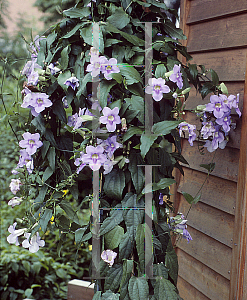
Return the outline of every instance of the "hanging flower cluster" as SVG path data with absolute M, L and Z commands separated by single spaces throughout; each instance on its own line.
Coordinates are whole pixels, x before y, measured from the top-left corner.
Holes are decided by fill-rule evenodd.
M 179 213 L 178 215 L 174 217 L 170 217 L 169 220 L 169 225 L 172 230 L 176 233 L 180 234 L 184 237 L 183 238 L 187 239 L 188 244 L 192 239 L 191 235 L 190 234 L 187 229 L 187 220 L 185 220 L 185 218 L 183 214 Z

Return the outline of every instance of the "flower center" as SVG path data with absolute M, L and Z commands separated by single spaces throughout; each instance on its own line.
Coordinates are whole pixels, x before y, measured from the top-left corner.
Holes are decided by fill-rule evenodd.
M 93 154 L 92 157 L 92 159 L 98 159 L 98 154 Z
M 95 63 L 95 68 L 100 68 L 100 63 L 98 62 Z
M 216 103 L 215 106 L 217 108 L 221 108 L 221 103 Z
M 106 70 L 111 70 L 112 68 L 112 66 L 108 65 L 106 68 Z
M 156 91 L 161 89 L 160 85 L 155 85 L 154 88 L 155 92 Z
M 224 119 L 224 122 L 227 122 L 228 118 L 226 116 Z
M 29 140 L 29 144 L 31 145 L 34 145 L 35 143 L 35 141 L 33 140 Z
M 187 125 L 183 125 L 185 126 L 182 126 L 182 130 L 188 130 L 188 126 Z
M 110 115 L 109 117 L 108 115 L 108 120 L 110 121 L 114 121 L 114 116 Z
M 211 124 L 206 124 L 206 128 L 211 128 Z
M 43 99 L 39 98 L 38 97 L 37 102 L 38 104 L 43 103 Z
M 215 136 L 217 139 L 218 136 L 218 132 L 215 132 Z

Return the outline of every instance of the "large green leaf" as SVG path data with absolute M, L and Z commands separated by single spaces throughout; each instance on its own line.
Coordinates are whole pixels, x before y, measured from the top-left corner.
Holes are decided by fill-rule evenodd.
M 127 85 L 131 85 L 135 83 L 141 82 L 142 84 L 142 79 L 139 73 L 133 66 L 127 65 L 121 65 L 120 67 L 119 65 L 120 73 L 125 77 Z
M 104 191 L 108 197 L 115 199 L 121 200 L 124 187 L 125 187 L 125 177 L 124 173 L 120 168 L 119 170 L 113 169 L 110 173 L 105 176 L 105 178 Z
M 123 235 L 119 245 L 119 259 L 121 259 L 128 258 L 132 252 L 134 244 L 134 241 L 133 230 L 130 230 L 132 229 L 128 227 L 127 230 L 127 232 Z
M 142 192 L 143 194 L 152 192 L 153 191 L 161 190 L 166 188 L 175 183 L 176 181 L 174 179 L 170 178 L 163 178 L 157 183 L 147 184 L 143 190 Z
M 168 280 L 163 277 L 157 277 L 156 280 L 156 282 L 154 290 L 155 299 L 160 300 L 178 300 L 178 295 L 176 292 L 176 287 Z
M 67 70 L 68 71 L 66 71 L 63 73 L 59 74 L 59 75 L 57 79 L 59 85 L 65 90 L 67 90 L 68 86 L 63 83 L 67 82 L 65 81 L 71 77 L 71 72 Z
M 167 247 L 165 259 L 165 265 L 169 270 L 169 272 L 168 272 L 170 276 L 174 282 L 176 284 L 177 284 L 178 270 L 178 262 L 177 255 L 172 245 L 171 239 L 170 239 Z
M 59 120 L 66 124 L 67 123 L 67 119 L 66 114 L 62 101 L 59 99 L 55 101 L 52 106 L 52 110 L 55 115 L 59 118 Z
M 120 264 L 114 264 L 108 271 L 106 276 L 104 289 L 106 290 L 117 291 L 120 285 L 121 279 L 123 272 L 123 266 Z
M 124 230 L 121 226 L 117 225 L 116 227 L 107 233 L 106 233 L 104 237 L 105 237 L 106 248 L 108 249 L 112 249 L 117 248 L 124 234 Z
M 166 69 L 164 65 L 165 64 L 160 64 L 158 65 L 157 66 L 155 72 L 155 77 L 158 78 L 165 78 Z
M 123 142 L 127 141 L 129 139 L 134 135 L 138 135 L 136 134 L 141 135 L 143 132 L 143 130 L 138 127 L 132 126 L 130 127 L 129 127 L 127 131 L 124 135 L 123 138 Z
M 122 278 L 120 284 L 120 300 L 129 300 L 128 288 L 129 280 L 131 277 L 132 272 L 133 268 L 133 260 L 124 260 L 123 263 L 123 273 Z
M 139 120 L 143 125 L 144 123 L 144 101 L 143 97 L 138 96 L 134 95 L 132 95 L 131 99 L 125 99 L 126 103 L 128 103 L 129 104 L 131 109 L 139 111 L 138 115 L 137 116 Z
M 136 231 L 136 238 L 135 236 L 136 243 L 136 247 L 139 259 L 139 263 L 141 272 L 144 273 L 145 265 L 145 254 L 144 245 L 144 241 L 146 242 L 145 244 L 145 248 L 146 250 L 146 246 L 147 240 L 145 240 L 145 231 L 144 224 L 139 224 Z
M 46 209 L 41 217 L 39 221 L 39 223 L 43 232 L 45 232 L 47 227 L 48 223 L 50 220 L 52 216 L 53 212 L 51 209 Z
M 159 122 L 153 125 L 152 130 L 153 128 L 153 133 L 157 135 L 166 135 L 168 134 L 180 124 L 180 121 L 161 121 L 163 122 Z
M 63 13 L 66 17 L 75 18 L 80 18 L 87 17 L 90 13 L 90 9 L 89 7 L 77 8 L 73 7 L 67 10 L 64 10 Z
M 62 200 L 59 204 L 59 206 L 63 209 L 70 219 L 72 221 L 76 223 L 80 224 L 79 219 L 76 212 L 73 209 L 71 205 L 68 201 L 64 200 Z
M 48 152 L 47 156 L 49 163 L 49 165 L 53 172 L 55 171 L 56 156 L 55 149 L 54 147 L 50 147 Z
M 82 239 L 87 228 L 87 226 L 83 228 L 78 228 L 75 232 L 75 242 L 76 244 L 81 243 Z
M 129 158 L 130 161 L 129 166 L 129 170 L 131 174 L 131 178 L 132 180 L 137 194 L 140 194 L 143 188 L 143 186 L 145 182 L 145 176 L 142 168 L 143 167 L 139 166 L 143 164 L 143 160 L 140 154 L 138 153 L 131 152 Z
M 113 86 L 116 85 L 117 81 L 101 80 L 100 83 L 97 93 L 97 95 L 100 105 L 102 108 L 107 106 L 107 98 L 110 91 Z
M 164 24 L 163 25 L 164 30 L 168 33 L 171 37 L 181 39 L 179 40 L 184 40 L 188 38 L 184 35 L 182 30 L 178 28 L 175 27 L 174 22 L 173 24 L 170 20 L 166 19 Z M 157 3 L 159 3 L 154 0 L 151 0 Z
M 62 69 L 66 69 L 68 65 L 69 60 L 69 56 L 70 46 L 66 46 L 61 52 L 61 60 L 60 64 Z
M 42 181 L 44 182 L 48 181 L 46 180 L 49 179 L 54 172 L 50 166 L 48 166 L 45 170 L 45 171 L 43 175 Z
M 108 290 L 103 294 L 101 299 L 104 300 L 119 300 L 119 294 L 117 294 L 119 293 L 115 294 L 110 290 Z
M 116 206 L 115 209 L 113 209 L 109 217 L 106 218 L 103 222 L 100 228 L 100 235 L 103 235 L 107 233 L 112 230 L 112 229 L 116 227 L 116 225 L 117 225 L 123 221 L 123 211 L 118 209 L 118 206 Z
M 131 300 L 141 300 L 148 299 L 149 293 L 149 288 L 147 280 L 143 277 L 131 277 L 131 279 L 129 281 L 128 289 Z
M 80 23 L 78 24 L 70 31 L 65 35 L 64 34 L 63 39 L 69 38 L 75 34 L 83 25 L 84 24 Z
M 97 291 L 94 295 L 92 300 L 101 300 L 102 298 L 101 299 L 101 294 L 102 292 L 101 291 Z
M 141 149 L 141 156 L 144 158 L 152 145 L 153 145 L 154 141 L 156 140 L 158 136 L 155 134 L 151 134 L 143 133 L 140 140 L 141 142 L 140 151 Z
M 118 8 L 116 8 L 115 12 L 111 16 L 107 18 L 108 23 L 109 22 L 117 28 L 120 29 L 124 28 L 130 21 L 130 18 L 128 14 L 124 11 L 122 7 Z

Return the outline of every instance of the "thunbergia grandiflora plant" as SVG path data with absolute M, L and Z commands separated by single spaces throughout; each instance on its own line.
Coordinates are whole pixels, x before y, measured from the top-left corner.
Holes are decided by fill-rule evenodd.
M 24 67 L 19 81 L 22 91 L 21 107 L 30 111 L 29 119 L 25 119 L 23 138 L 19 143 L 20 149 L 19 163 L 13 172 L 17 177 L 11 181 L 10 187 L 15 197 L 8 202 L 13 206 L 25 203 L 29 208 L 23 217 L 9 227 L 8 242 L 28 248 L 32 252 L 38 251 L 39 247 L 45 247 L 44 234 L 55 227 L 60 229 L 61 239 L 58 249 L 59 253 L 67 233 L 75 233 L 75 241 L 79 248 L 82 242 L 93 244 L 93 256 L 95 252 L 100 265 L 92 264 L 92 269 L 101 276 L 92 278 L 95 283 L 95 299 L 163 299 L 180 299 L 176 286 L 178 269 L 177 257 L 170 238 L 175 234 L 179 234 L 189 241 L 193 239 L 187 230 L 186 220 L 182 214 L 170 215 L 174 210 L 170 197 L 170 186 L 175 182 L 172 173 L 175 167 L 183 173 L 181 163 L 187 163 L 181 154 L 180 136 L 187 130 L 191 146 L 197 135 L 194 126 L 183 121 L 183 109 L 190 90 L 190 84 L 195 86 L 204 97 L 213 92 L 208 105 L 198 107 L 197 112 L 203 121 L 198 137 L 210 151 L 225 147 L 231 124 L 230 114 L 232 106 L 238 111 L 238 97 L 224 95 L 225 88 L 214 71 L 194 64 L 182 64 L 177 58 L 177 51 L 190 60 L 190 56 L 178 40 L 186 38 L 165 15 L 166 5 L 155 0 L 139 1 L 81 1 L 74 7 L 63 12 L 65 18 L 53 27 L 46 36 L 36 37 L 30 44 L 31 59 Z M 145 210 L 146 193 L 151 193 L 152 255 L 152 276 L 146 276 L 145 256 L 148 246 Z M 87 202 L 94 212 L 88 224 L 82 224 L 76 212 Z M 147 96 L 151 98 L 152 130 L 145 130 L 145 108 Z M 145 29 L 150 26 L 152 34 L 152 55 L 145 43 Z M 148 79 L 145 70 L 145 54 L 152 58 L 152 70 Z M 151 186 L 145 183 L 145 167 L 152 165 Z M 95 215 L 95 201 L 99 203 L 99 213 Z M 94 240 L 100 241 L 98 249 L 94 248 Z M 76 209 L 71 199 L 79 205 Z M 98 188 L 99 200 L 95 193 Z

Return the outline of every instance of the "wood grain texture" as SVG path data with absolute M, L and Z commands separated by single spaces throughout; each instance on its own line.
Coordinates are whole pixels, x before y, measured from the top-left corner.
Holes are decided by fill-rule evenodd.
M 191 3 L 190 12 L 187 19 L 187 24 L 195 23 L 196 22 L 200 22 L 212 19 L 224 17 L 230 15 L 245 13 L 247 10 L 247 4 L 246 0 L 234 0 L 236 1 L 228 0 L 192 0 Z
M 235 215 L 235 210 L 237 187 L 237 183 L 223 179 L 210 175 L 207 179 L 205 184 L 201 192 L 201 198 L 200 202 L 207 204 L 231 215 Z M 184 176 L 181 177 L 180 183 L 178 189 L 179 192 L 183 191 L 184 192 L 191 193 L 194 197 L 198 191 L 201 187 L 207 176 L 205 173 L 200 172 L 184 167 Z
M 196 170 L 206 173 L 206 169 L 200 167 L 200 164 L 208 164 L 214 161 L 216 165 L 214 171 L 213 169 L 212 175 L 225 179 L 232 181 L 237 182 L 238 174 L 239 150 L 234 148 L 230 148 L 226 147 L 225 149 L 219 149 L 215 152 L 209 153 L 206 148 L 204 155 L 201 155 L 198 150 L 198 144 L 195 140 L 193 148 L 191 147 L 186 139 L 183 139 L 182 144 L 182 154 L 189 163 L 190 168 Z
M 82 280 L 71 280 L 68 284 L 67 300 L 92 300 L 94 295 L 94 290 L 93 285 L 89 286 L 91 282 L 87 282 Z M 80 283 L 81 281 L 81 285 Z
M 244 81 L 245 77 L 245 73 L 246 57 L 247 48 L 242 49 L 224 50 L 216 51 L 212 51 L 204 53 L 193 53 L 193 60 L 190 62 L 193 63 L 205 65 L 206 68 L 213 68 L 217 73 L 221 81 L 225 82 L 228 81 Z
M 181 0 L 180 5 L 180 28 L 183 30 L 184 36 L 185 34 L 188 39 L 190 26 L 189 27 L 186 23 L 190 9 L 190 7 L 191 1 L 187 0 Z M 186 59 L 183 55 L 178 52 L 178 59 L 184 64 L 186 64 Z M 187 41 L 189 40 L 185 39 L 187 40 L 180 40 L 180 41 L 183 46 L 187 46 Z
M 190 299 L 197 300 L 211 300 L 200 292 L 185 280 L 181 277 L 179 275 L 177 285 L 179 291 L 179 295 L 185 300 L 192 300 Z
M 223 277 L 209 268 L 204 264 L 200 262 L 180 249 L 177 249 L 178 260 L 179 264 L 179 276 L 181 277 L 193 286 L 207 297 L 212 300 L 228 300 L 229 294 L 229 280 Z M 186 300 L 194 300 L 193 298 L 183 299 Z
M 243 28 L 247 28 L 247 12 L 244 14 L 231 16 L 223 19 L 219 19 L 197 24 L 190 25 L 189 35 L 187 44 L 188 52 L 192 53 L 211 50 L 232 48 L 243 47 L 247 45 L 247 31 L 243 30 Z
M 179 248 L 196 259 L 227 279 L 230 279 L 231 259 L 232 253 L 232 249 L 229 247 L 202 233 L 199 231 L 189 226 L 188 225 L 188 230 L 191 235 L 193 239 L 189 244 L 186 239 L 182 238 L 178 241 L 177 246 Z M 204 226 L 208 226 L 205 223 Z
M 201 202 L 198 203 L 191 206 L 184 198 L 181 193 L 181 199 L 179 207 L 179 212 L 183 213 L 186 216 L 189 211 L 189 215 L 185 218 L 188 219 L 187 224 L 197 230 L 205 234 L 227 246 L 232 248 L 233 240 L 234 216 L 217 209 Z M 216 197 L 214 201 L 217 201 Z
M 210 102 L 210 96 L 213 94 L 210 94 L 203 99 L 202 99 L 200 95 L 193 86 L 191 86 L 191 90 L 189 94 L 189 96 L 185 103 L 185 109 L 188 110 L 193 110 L 198 105 L 202 105 Z M 239 107 L 242 112 L 243 107 L 244 87 L 244 81 L 241 82 L 225 82 L 226 85 L 228 89 L 229 95 L 233 94 L 234 95 L 240 94 L 239 97 Z M 232 110 L 232 114 L 236 114 L 234 111 L 236 110 Z M 214 69 L 214 65 L 210 67 Z
M 240 150 L 239 171 L 237 191 L 236 213 L 235 216 L 234 241 L 234 246 L 232 256 L 232 270 L 230 295 L 230 299 L 243 300 L 247 299 L 247 232 L 247 64 L 246 66 L 245 90 L 244 95 L 244 102 L 242 118 L 242 126 L 241 139 Z
M 230 131 L 228 136 L 229 138 L 229 142 L 227 143 L 227 147 L 233 148 L 240 149 L 240 145 L 241 127 L 241 120 L 238 115 L 233 115 L 231 116 L 232 122 L 232 126 L 231 131 Z M 196 125 L 197 130 L 198 130 L 202 127 L 202 123 L 198 117 L 193 113 L 187 111 L 185 117 L 184 115 L 184 120 L 188 122 L 190 124 Z M 185 134 L 186 138 L 188 138 L 187 134 L 186 136 Z M 198 131 L 197 134 L 198 136 Z

